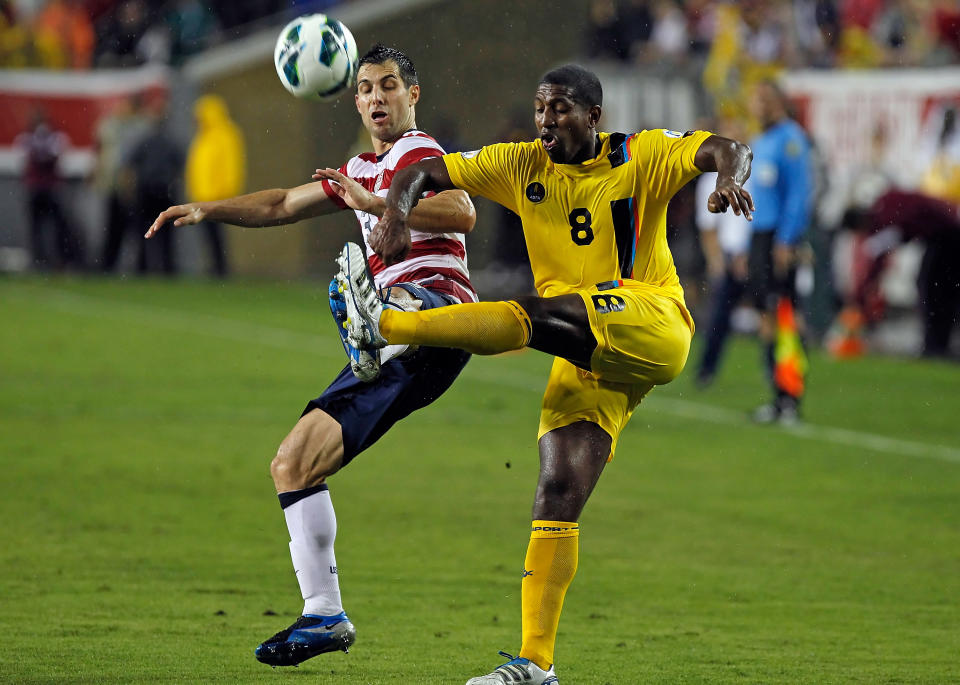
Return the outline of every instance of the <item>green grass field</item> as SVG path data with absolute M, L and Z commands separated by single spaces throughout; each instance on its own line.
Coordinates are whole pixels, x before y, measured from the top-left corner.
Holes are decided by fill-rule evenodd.
M 518 649 L 520 576 L 537 467 L 536 422 L 549 359 L 533 352 L 474 360 L 447 396 L 402 424 L 330 482 L 340 524 L 337 549 L 345 605 L 359 632 L 352 653 L 323 655 L 295 669 L 272 670 L 253 660 L 253 647 L 298 616 L 301 605 L 288 554 L 286 531 L 267 463 L 307 399 L 319 394 L 344 360 L 327 312 L 324 285 L 10 279 L 0 281 L 0 610 L 0 682 L 461 683 L 501 662 L 495 651 Z M 667 683 L 960 683 L 960 366 L 874 357 L 842 364 L 814 355 L 805 425 L 795 431 L 751 426 L 743 417 L 764 395 L 757 350 L 746 340 L 736 344 L 714 388 L 695 392 L 689 370 L 673 385 L 656 390 L 636 414 L 582 518 L 581 561 L 560 626 L 557 669 L 564 685 Z

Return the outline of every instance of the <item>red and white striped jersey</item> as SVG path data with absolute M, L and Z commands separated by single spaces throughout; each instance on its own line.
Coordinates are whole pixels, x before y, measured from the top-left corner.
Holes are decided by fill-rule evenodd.
M 378 216 L 355 209 L 363 235 L 368 262 L 377 286 L 381 288 L 401 282 L 413 282 L 450 295 L 462 302 L 473 302 L 479 300 L 469 278 L 463 233 L 428 233 L 410 229 L 412 246 L 406 260 L 387 267 L 369 246 L 369 235 L 379 220 Z M 340 172 L 360 183 L 363 187 L 381 197 L 387 196 L 393 176 L 400 169 L 422 160 L 442 156 L 445 152 L 433 138 L 419 130 L 412 129 L 404 134 L 387 152 L 379 156 L 371 152 L 355 156 L 340 168 Z M 331 188 L 329 180 L 322 180 L 323 187 L 328 196 L 343 209 L 349 208 Z

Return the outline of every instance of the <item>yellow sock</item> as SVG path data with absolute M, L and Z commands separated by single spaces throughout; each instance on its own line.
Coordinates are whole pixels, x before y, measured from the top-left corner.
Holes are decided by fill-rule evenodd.
M 524 564 L 524 574 L 522 582 L 522 644 L 519 656 L 529 659 L 546 671 L 553 665 L 557 628 L 565 594 L 576 572 L 578 560 L 579 523 L 569 522 L 534 520 L 532 526 L 531 537 Z
M 430 346 L 459 348 L 475 354 L 490 355 L 522 348 L 529 343 L 531 335 L 531 323 L 528 315 L 515 301 L 501 302 L 484 302 L 455 305 L 415 312 L 407 312 L 384 308 L 379 323 L 380 334 L 391 344 L 416 344 Z

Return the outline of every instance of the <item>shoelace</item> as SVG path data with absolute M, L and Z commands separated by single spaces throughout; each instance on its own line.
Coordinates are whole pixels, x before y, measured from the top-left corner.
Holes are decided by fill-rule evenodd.
M 497 653 L 510 661 L 501 665 L 494 671 L 510 678 L 509 683 L 521 683 L 530 678 L 529 674 L 524 668 L 527 664 L 527 660 L 523 659 L 521 664 L 521 659 L 503 651 Z

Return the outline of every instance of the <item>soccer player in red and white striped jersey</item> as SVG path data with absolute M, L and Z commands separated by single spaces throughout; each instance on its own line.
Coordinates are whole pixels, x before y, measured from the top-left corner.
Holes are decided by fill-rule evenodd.
M 326 479 L 381 437 L 395 422 L 438 398 L 453 382 L 470 357 L 462 350 L 423 347 L 400 356 L 402 346 L 382 349 L 378 358 L 355 358 L 320 396 L 309 402 L 295 427 L 283 441 L 270 467 L 290 536 L 290 550 L 304 602 L 303 615 L 292 625 L 261 644 L 255 651 L 256 659 L 273 666 L 295 665 L 320 653 L 348 649 L 356 633 L 342 606 L 334 548 L 336 520 Z M 415 127 L 415 107 L 421 93 L 413 63 L 400 51 L 377 44 L 360 59 L 355 100 L 362 121 L 371 136 L 373 152 L 357 155 L 337 170 L 317 169 L 314 182 L 294 188 L 266 190 L 224 200 L 173 206 L 161 213 L 145 234 L 148 239 L 169 222 L 179 226 L 210 220 L 244 226 L 274 226 L 352 208 L 360 221 L 365 243 L 383 211 L 393 174 L 403 167 L 445 153 L 435 140 Z M 463 235 L 472 229 L 476 215 L 468 194 L 456 189 L 424 198 L 410 217 L 412 248 L 405 260 L 387 267 L 366 247 L 377 285 L 388 290 L 388 300 L 399 308 L 426 309 L 477 300 L 468 275 Z M 343 299 L 331 283 L 330 299 L 335 318 L 341 315 Z M 380 369 L 372 383 L 358 379 L 369 363 Z
M 340 207 L 347 208 L 348 204 L 341 198 L 350 179 L 381 201 L 362 204 L 355 200 L 353 207 L 362 228 L 365 245 L 380 216 L 374 210 L 382 214 L 383 200 L 387 196 L 392 178 L 397 170 L 416 162 L 444 155 L 444 151 L 434 139 L 422 131 L 412 129 L 407 131 L 383 154 L 363 153 L 352 158 L 337 171 L 330 169 L 318 169 L 315 178 L 322 179 L 323 188 Z M 448 294 L 462 303 L 478 300 L 470 281 L 467 268 L 464 234 L 453 232 L 442 233 L 412 229 L 411 234 L 412 246 L 405 260 L 397 264 L 387 267 L 367 244 L 366 250 L 368 262 L 378 287 L 383 288 L 401 282 L 414 282 Z

